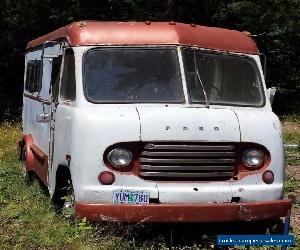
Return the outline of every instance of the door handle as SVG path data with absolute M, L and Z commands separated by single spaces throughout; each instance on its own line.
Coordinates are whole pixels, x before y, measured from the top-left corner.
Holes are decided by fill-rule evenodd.
M 44 114 L 40 114 L 36 115 L 36 121 L 42 123 L 46 123 L 51 121 L 51 117 L 50 114 L 46 113 L 47 114 L 42 113 Z

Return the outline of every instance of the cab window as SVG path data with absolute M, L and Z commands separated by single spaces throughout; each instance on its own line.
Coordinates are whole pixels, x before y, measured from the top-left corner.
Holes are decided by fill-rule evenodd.
M 76 98 L 76 91 L 75 70 L 75 62 L 74 53 L 72 49 L 68 49 L 65 51 L 63 71 L 61 83 L 60 96 L 61 100 L 70 101 L 74 101 Z
M 60 56 L 58 57 L 53 59 L 52 66 L 51 79 L 51 83 L 52 97 L 55 102 L 58 100 L 59 84 L 60 78 L 61 66 L 62 60 L 62 56 Z

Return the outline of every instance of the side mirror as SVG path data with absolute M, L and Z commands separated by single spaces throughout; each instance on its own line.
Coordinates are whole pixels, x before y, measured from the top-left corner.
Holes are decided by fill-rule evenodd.
M 270 87 L 272 88 L 268 88 L 267 91 L 270 102 L 272 105 L 276 92 L 276 87 Z

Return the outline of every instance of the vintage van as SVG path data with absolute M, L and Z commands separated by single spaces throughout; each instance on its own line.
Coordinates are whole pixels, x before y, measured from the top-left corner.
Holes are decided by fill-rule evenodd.
M 25 80 L 23 102 L 23 138 L 20 144 L 23 165 L 28 179 L 34 172 L 48 188 L 52 199 L 62 207 L 74 206 L 76 215 L 93 221 L 110 220 L 133 222 L 199 222 L 273 220 L 286 215 L 291 207 L 291 200 L 283 199 L 284 159 L 281 125 L 277 117 L 272 111 L 270 100 L 271 95 L 266 88 L 259 51 L 248 33 L 231 30 L 171 22 L 104 22 L 84 21 L 71 24 L 30 42 L 27 46 L 25 60 Z M 64 199 L 67 193 L 73 199 Z

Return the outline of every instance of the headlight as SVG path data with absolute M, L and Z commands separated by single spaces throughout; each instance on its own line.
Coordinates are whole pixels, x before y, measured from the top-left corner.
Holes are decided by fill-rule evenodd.
M 132 153 L 128 150 L 120 148 L 118 148 L 110 151 L 107 156 L 108 161 L 115 167 L 121 168 L 124 167 L 128 166 L 131 163 L 132 159 Z
M 247 166 L 248 167 L 257 167 L 261 165 L 264 159 L 264 154 L 261 150 L 255 149 L 247 149 L 243 154 L 243 159 L 242 157 L 243 163 L 243 164 Z

